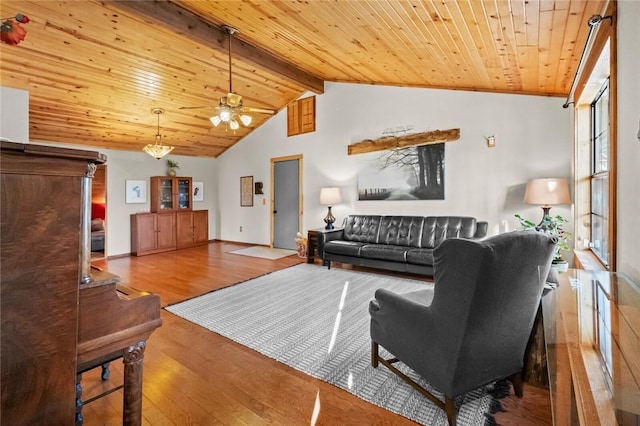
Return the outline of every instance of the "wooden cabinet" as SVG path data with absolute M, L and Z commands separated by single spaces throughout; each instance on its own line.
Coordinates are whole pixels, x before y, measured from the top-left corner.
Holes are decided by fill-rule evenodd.
M 208 243 L 208 210 L 197 210 L 199 211 L 181 212 L 176 212 L 176 219 L 177 247 L 182 248 L 205 244 Z
M 139 256 L 169 251 L 208 243 L 208 210 L 190 211 L 172 211 L 153 213 L 139 213 L 131 215 L 131 251 L 133 255 Z
M 96 152 L 75 150 L 28 144 L 0 142 L 2 160 L 0 164 L 1 222 L 0 259 L 1 365 L 1 420 L 3 425 L 74 424 L 76 409 L 76 354 L 77 350 L 79 282 L 83 252 L 83 236 L 80 224 L 83 219 L 84 200 L 87 195 L 83 180 L 91 176 L 94 165 L 104 163 L 106 157 Z
M 151 178 L 151 212 L 177 211 L 192 210 L 192 177 L 177 177 L 155 176 Z
M 175 230 L 176 214 L 173 212 L 165 213 L 140 213 L 131 215 L 131 248 L 132 254 L 138 256 L 168 251 L 176 249 L 176 234 Z

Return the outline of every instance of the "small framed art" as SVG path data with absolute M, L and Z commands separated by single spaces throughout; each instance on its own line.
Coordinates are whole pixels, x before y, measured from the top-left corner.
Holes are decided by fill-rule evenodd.
M 144 180 L 126 180 L 126 196 L 125 201 L 127 204 L 138 203 L 147 203 L 147 182 Z
M 194 202 L 199 201 L 197 202 L 204 201 L 204 183 L 202 182 L 193 182 L 193 191 L 192 198 Z
M 242 207 L 249 206 L 253 206 L 253 192 L 254 188 L 253 181 L 253 176 L 245 176 L 240 178 L 240 206 Z

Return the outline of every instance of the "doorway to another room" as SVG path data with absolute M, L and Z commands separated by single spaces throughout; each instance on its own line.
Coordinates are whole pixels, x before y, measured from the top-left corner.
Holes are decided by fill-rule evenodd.
M 98 165 L 92 181 L 91 214 L 91 260 L 99 260 L 106 257 L 106 183 L 106 165 Z

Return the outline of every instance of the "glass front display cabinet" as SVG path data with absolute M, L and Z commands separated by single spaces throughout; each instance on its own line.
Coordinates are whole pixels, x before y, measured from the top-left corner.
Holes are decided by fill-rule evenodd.
M 192 177 L 174 177 L 156 176 L 151 178 L 151 212 L 161 212 L 178 210 L 179 211 L 186 211 L 192 209 Z

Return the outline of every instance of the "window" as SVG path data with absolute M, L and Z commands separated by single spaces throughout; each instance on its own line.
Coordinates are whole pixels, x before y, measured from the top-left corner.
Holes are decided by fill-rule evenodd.
M 610 145 L 610 123 L 609 80 L 607 80 L 598 93 L 591 105 L 591 173 L 590 177 L 591 205 L 590 219 L 592 249 L 607 268 L 609 265 L 610 254 L 609 223 L 609 193 Z

